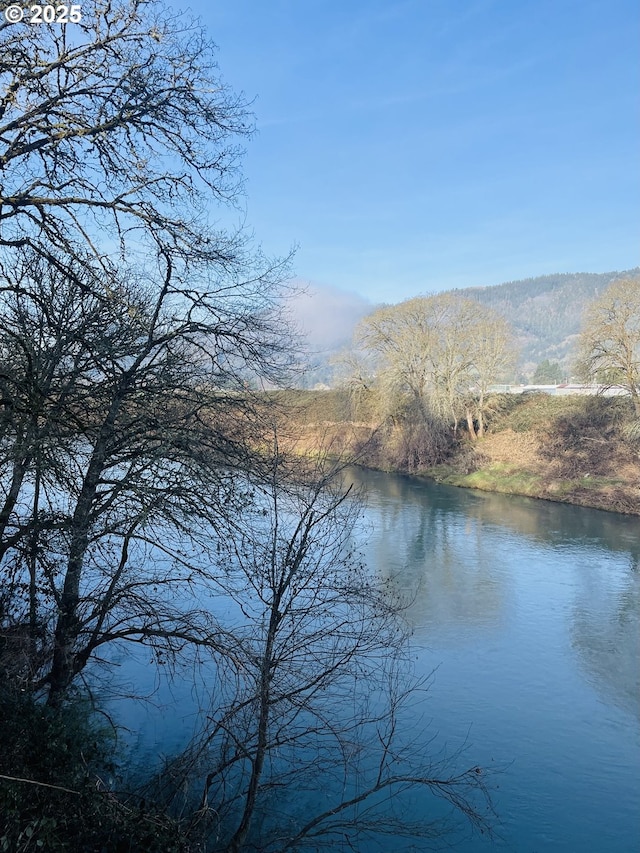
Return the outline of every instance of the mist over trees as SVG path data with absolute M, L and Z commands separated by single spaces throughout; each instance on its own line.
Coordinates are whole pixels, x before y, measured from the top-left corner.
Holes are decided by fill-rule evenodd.
M 538 366 L 546 361 L 558 364 L 562 379 L 578 379 L 575 367 L 582 316 L 587 306 L 602 294 L 611 283 L 619 279 L 635 282 L 640 288 L 640 271 L 635 269 L 626 272 L 561 274 L 544 276 L 482 287 L 470 287 L 446 292 L 447 296 L 472 300 L 503 318 L 510 326 L 518 354 L 518 382 L 531 382 Z M 340 364 L 334 375 L 334 381 L 338 382 L 345 378 L 344 354 L 333 356 Z M 329 382 L 329 377 L 326 373 L 322 378 Z

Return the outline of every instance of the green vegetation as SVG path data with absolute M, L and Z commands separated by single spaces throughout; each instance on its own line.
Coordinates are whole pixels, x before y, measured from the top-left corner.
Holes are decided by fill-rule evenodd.
M 269 397 L 280 406 L 283 411 L 290 413 L 297 423 L 304 424 L 335 422 L 345 422 L 355 419 L 356 415 L 367 421 L 366 415 L 375 415 L 372 395 L 368 397 L 364 407 L 355 408 L 352 396 L 347 389 L 322 390 L 318 391 L 288 389 L 284 391 L 270 392 Z
M 546 358 L 537 367 L 532 379 L 534 384 L 559 384 L 562 380 L 562 370 L 560 366 L 557 362 L 551 362 Z
M 621 273 L 614 272 L 600 274 L 580 273 L 547 275 L 483 288 L 475 287 L 453 292 L 468 298 L 473 299 L 495 311 L 508 321 L 520 346 L 522 362 L 528 365 L 529 377 L 533 372 L 535 365 L 546 359 L 561 363 L 564 374 L 574 373 L 575 336 L 580 334 L 583 310 L 595 299 L 600 296 L 613 281 L 620 278 L 629 279 L 640 287 L 640 268 Z
M 592 399 L 579 395 L 553 396 L 542 393 L 527 395 L 523 394 L 503 395 L 495 395 L 494 400 L 494 411 L 490 423 L 492 432 L 510 429 L 516 432 L 532 432 L 539 433 L 543 430 L 557 418 L 562 417 L 571 417 L 585 410 L 585 406 L 592 405 L 584 401 Z M 610 403 L 604 402 L 605 408 Z
M 26 693 L 15 694 L 5 679 L 0 684 L 0 701 L 2 709 L 2 748 L 0 752 L 0 852 L 5 853 L 77 853 L 81 851 L 106 851 L 116 853 L 183 853 L 191 849 L 181 825 L 138 795 L 115 794 L 112 781 L 117 771 L 114 732 L 92 713 L 89 705 L 76 699 L 59 710 L 47 707 Z
M 516 466 L 503 463 L 493 463 L 480 470 L 467 475 L 453 472 L 444 467 L 433 470 L 434 479 L 446 484 L 471 488 L 487 491 L 536 496 L 540 491 L 540 477 L 532 473 L 518 470 Z

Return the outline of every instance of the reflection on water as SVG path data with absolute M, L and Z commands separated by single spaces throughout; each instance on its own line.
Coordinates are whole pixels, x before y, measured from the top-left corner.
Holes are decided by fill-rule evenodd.
M 449 756 L 467 743 L 466 764 L 507 768 L 500 774 L 494 800 L 502 821 L 498 841 L 473 840 L 454 848 L 462 853 L 499 849 L 515 853 L 627 853 L 638 848 L 640 805 L 640 716 L 638 709 L 640 666 L 640 526 L 638 519 L 548 502 L 442 487 L 416 479 L 354 469 L 346 473 L 347 480 L 366 489 L 368 505 L 354 539 L 372 567 L 402 587 L 408 603 L 407 618 L 414 627 L 416 675 L 426 675 L 437 669 L 432 689 L 417 698 L 402 728 L 407 741 L 445 750 Z M 192 731 L 199 697 L 189 677 L 174 686 L 179 695 L 180 716 L 148 717 L 168 752 Z M 384 837 L 376 847 L 342 846 L 367 852 L 404 850 L 403 840 Z M 432 805 L 415 796 L 409 820 L 428 813 Z M 148 667 L 136 677 L 139 690 L 152 675 Z M 170 700 L 167 684 L 163 686 L 157 701 Z M 130 719 L 135 730 L 143 720 Z M 299 804 L 299 790 L 290 797 Z
M 640 576 L 637 563 L 632 557 L 629 564 L 629 571 L 620 576 L 615 584 L 599 570 L 585 567 L 575 605 L 572 628 L 573 645 L 589 679 L 600 692 L 605 701 L 614 701 L 640 719 Z
M 475 519 L 484 526 L 493 525 L 548 545 L 566 546 L 575 543 L 597 547 L 629 556 L 636 568 L 640 565 L 640 518 L 537 499 L 470 490 L 438 485 L 429 480 L 398 475 L 390 475 L 365 469 L 349 468 L 344 480 L 375 494 L 375 506 L 385 506 L 385 517 L 392 521 L 403 523 L 406 509 L 412 507 L 437 513 L 458 514 L 467 519 Z
M 635 848 L 640 810 L 640 731 L 639 722 L 640 670 L 640 526 L 638 519 L 555 503 L 442 487 L 422 480 L 352 469 L 346 478 L 367 490 L 368 506 L 358 537 L 367 559 L 382 575 L 394 577 L 411 603 L 407 611 L 420 647 L 418 664 L 426 673 L 438 666 L 436 683 L 429 695 L 428 709 L 439 732 L 454 746 L 463 742 L 470 729 L 473 759 L 512 765 L 502 780 L 497 804 L 504 821 L 502 849 L 522 851 L 629 851 Z M 467 850 L 486 849 L 475 840 Z
M 368 557 L 384 576 L 394 576 L 412 602 L 410 613 L 417 625 L 428 633 L 439 626 L 454 629 L 457 624 L 490 626 L 496 623 L 504 609 L 507 581 L 495 568 L 487 551 L 488 543 L 477 520 L 458 512 L 449 512 L 436 505 L 421 506 L 398 502 L 395 506 L 385 504 L 375 521 L 375 534 Z M 460 583 L 460 571 L 464 572 L 465 583 Z

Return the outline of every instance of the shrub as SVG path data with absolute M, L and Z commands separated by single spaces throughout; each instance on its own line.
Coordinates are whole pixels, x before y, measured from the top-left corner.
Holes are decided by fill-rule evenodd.
M 11 684 L 0 684 L 2 719 L 0 726 L 0 853 L 28 853 L 32 851 L 57 853 L 186 853 L 190 848 L 178 824 L 139 800 L 117 796 L 108 786 L 105 779 L 113 778 L 115 741 L 107 728 L 99 727 L 87 702 L 75 701 L 58 710 L 43 705 L 29 695 L 11 689 Z

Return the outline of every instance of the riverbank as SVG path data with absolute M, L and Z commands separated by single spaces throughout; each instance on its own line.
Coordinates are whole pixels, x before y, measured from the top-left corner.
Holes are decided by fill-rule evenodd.
M 292 416 L 288 421 L 289 444 L 296 452 L 308 455 L 326 452 L 335 457 L 352 458 L 367 468 L 426 476 L 444 484 L 493 492 L 526 496 L 640 516 L 640 431 L 629 400 L 592 397 L 551 397 L 543 394 L 527 396 L 494 395 L 485 436 L 473 442 L 465 432 L 449 447 L 444 459 L 429 465 L 429 454 L 420 452 L 415 434 L 408 435 L 408 425 L 390 420 L 376 420 L 371 401 L 358 400 L 358 411 L 343 392 L 338 391 L 294 392 L 288 400 Z
M 424 473 L 438 482 L 450 485 L 501 493 L 527 496 L 630 514 L 640 515 L 640 467 L 629 463 L 615 472 L 591 473 L 588 465 L 581 465 L 572 475 L 562 476 L 563 457 L 549 458 L 542 443 L 535 436 L 507 431 L 485 437 L 471 449 L 471 458 L 477 458 L 477 469 L 470 473 L 458 470 L 455 457 L 451 463 L 433 467 Z

